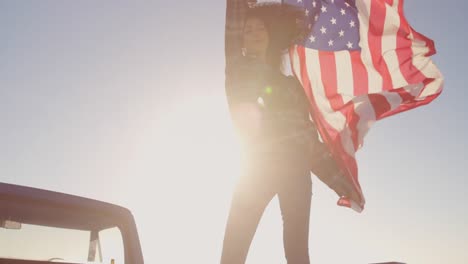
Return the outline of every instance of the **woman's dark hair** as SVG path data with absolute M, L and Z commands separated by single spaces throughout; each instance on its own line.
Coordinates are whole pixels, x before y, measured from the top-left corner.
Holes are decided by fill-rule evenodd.
M 257 18 L 263 21 L 267 30 L 269 37 L 269 45 L 267 51 L 266 58 L 268 63 L 275 68 L 279 69 L 281 65 L 281 58 L 283 51 L 289 47 L 295 40 L 300 39 L 306 34 L 306 28 L 304 22 L 304 10 L 305 9 L 290 5 L 278 3 L 263 3 L 259 4 L 256 4 L 248 9 L 244 21 L 250 18 Z

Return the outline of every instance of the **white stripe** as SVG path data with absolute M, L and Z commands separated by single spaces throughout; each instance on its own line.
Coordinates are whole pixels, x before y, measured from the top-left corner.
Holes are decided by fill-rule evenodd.
M 292 60 L 292 70 L 295 74 L 302 87 L 303 87 L 303 83 L 302 78 L 300 71 L 300 59 L 297 51 L 298 45 L 294 45 Z
M 432 83 L 427 84 L 423 91 L 420 95 L 420 97 L 424 97 L 440 93 L 442 91 L 444 82 L 443 79 L 443 77 L 440 77 L 431 82 Z M 422 98 L 417 98 L 418 100 L 422 100 Z
M 418 70 L 428 78 L 434 78 L 435 80 L 426 86 L 420 95 L 421 97 L 425 97 L 431 95 L 439 93 L 442 89 L 443 85 L 443 77 L 439 70 L 433 62 L 431 58 L 426 56 L 427 52 L 429 52 L 429 49 L 424 41 L 414 39 L 413 33 L 411 32 L 409 37 L 412 41 L 411 49 L 413 54 L 412 63 Z
M 351 132 L 347 126 L 346 120 L 342 113 L 333 111 L 324 91 L 324 89 L 321 78 L 321 73 L 319 61 L 318 51 L 305 48 L 305 59 L 308 77 L 313 89 L 310 89 L 320 112 L 317 114 L 320 114 L 325 122 L 340 134 L 342 145 L 347 154 L 353 157 L 356 155 L 351 136 Z M 300 59 L 297 50 L 297 46 L 295 46 L 293 56 L 293 70 L 299 78 L 302 86 L 303 84 L 302 78 L 300 76 Z
M 389 92 L 383 92 L 382 94 L 385 98 L 388 103 L 390 104 L 391 108 L 389 111 L 391 111 L 395 109 L 400 106 L 402 102 L 402 98 L 401 97 L 397 92 L 393 91 Z
M 354 90 L 353 71 L 351 61 L 351 57 L 349 51 L 345 50 L 343 51 L 335 52 L 336 71 L 337 77 L 337 92 L 342 96 L 344 104 L 345 104 L 354 98 Z
M 409 93 L 414 97 L 417 97 L 420 93 L 424 87 L 423 83 L 419 83 L 415 84 L 410 84 L 404 87 L 404 90 Z
M 340 134 L 341 139 L 341 143 L 343 147 L 347 154 L 354 158 L 356 153 L 357 149 L 354 148 L 354 144 L 352 138 L 352 134 L 348 124 L 347 125 Z
M 405 87 L 408 83 L 402 73 L 401 74 L 400 66 L 396 51 L 397 45 L 397 35 L 400 25 L 400 18 L 398 12 L 398 0 L 394 0 L 394 5 L 393 7 L 385 3 L 386 9 L 386 13 L 384 25 L 384 29 L 382 39 L 382 55 L 390 74 L 392 80 L 393 88 Z
M 326 96 L 325 90 L 322 82 L 321 75 L 321 69 L 319 59 L 319 51 L 305 48 L 305 57 L 307 69 L 307 73 L 312 87 L 312 92 L 321 115 L 325 117 L 325 119 L 334 130 L 341 131 L 345 127 L 346 121 L 345 117 L 340 112 L 336 112 L 332 109 L 331 105 Z
M 360 28 L 360 41 L 359 45 L 361 48 L 361 58 L 366 69 L 368 74 L 368 93 L 377 93 L 383 91 L 383 80 L 379 72 L 374 68 L 372 59 L 369 47 L 368 33 L 370 14 L 370 10 L 371 0 L 364 0 L 360 1 L 356 1 L 356 5 L 358 9 L 358 16 Z
M 354 147 L 352 142 L 351 133 L 347 125 L 346 118 L 341 112 L 333 110 L 325 92 L 321 77 L 321 69 L 319 59 L 319 51 L 305 48 L 305 57 L 307 72 L 311 85 L 314 98 L 321 115 L 326 122 L 335 130 L 339 132 L 341 137 L 342 142 L 341 143 L 348 155 L 354 157 L 355 153 Z
M 376 120 L 374 108 L 367 95 L 363 95 L 356 99 L 354 103 L 354 111 L 360 118 L 357 125 L 358 135 L 358 150 L 363 144 L 363 139 L 372 125 Z

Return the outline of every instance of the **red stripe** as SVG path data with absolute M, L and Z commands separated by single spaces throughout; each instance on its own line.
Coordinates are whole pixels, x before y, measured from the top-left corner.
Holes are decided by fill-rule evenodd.
M 304 67 L 302 65 L 302 61 L 305 60 L 305 50 L 304 47 L 300 46 L 291 46 L 289 50 L 290 61 L 292 69 L 293 75 L 297 78 L 295 79 L 301 80 L 302 85 L 305 92 L 310 102 L 313 100 L 312 94 L 311 87 L 309 80 L 305 78 L 303 78 L 304 74 L 307 75 L 307 72 L 303 72 Z M 301 76 L 299 77 L 298 77 L 294 68 L 294 52 L 296 48 L 298 54 L 300 66 L 300 72 Z
M 382 118 L 385 113 L 391 110 L 391 106 L 383 95 L 379 94 L 369 94 L 368 96 L 371 103 L 374 109 L 376 120 L 378 120 Z
M 366 69 L 362 60 L 361 55 L 359 51 L 350 51 L 352 70 L 353 74 L 354 96 L 366 95 L 369 91 L 369 87 L 368 74 L 367 69 Z M 353 133 L 352 137 L 355 150 L 357 150 L 359 146 L 359 137 L 360 139 L 359 131 L 357 127 L 360 120 L 360 117 L 353 108 L 353 118 L 349 121 L 350 125 L 353 129 Z
M 424 55 L 428 57 L 434 55 L 436 52 L 435 45 L 433 40 L 428 38 L 415 30 L 410 26 L 411 30 L 413 33 L 414 38 L 418 40 L 424 41 L 429 49 L 429 51 Z
M 321 72 L 321 76 L 322 82 L 324 89 L 325 94 L 327 98 L 330 103 L 331 107 L 334 111 L 340 111 L 345 115 L 344 109 L 342 109 L 344 104 L 342 96 L 338 93 L 337 86 L 337 81 L 336 64 L 335 53 L 328 51 L 321 51 L 317 54 L 319 54 L 319 60 Z
M 418 99 L 419 95 L 418 96 L 414 96 L 405 91 L 402 87 L 401 89 L 394 90 L 394 92 L 399 93 L 403 100 L 403 101 L 397 108 L 387 112 L 380 117 L 382 118 L 387 117 L 402 112 L 427 104 L 431 102 L 440 95 L 441 90 L 437 93 L 426 97 L 422 100 Z M 433 81 L 435 80 L 433 79 L 426 79 L 423 83 L 424 86 L 426 86 Z
M 307 70 L 307 66 L 305 52 L 305 48 L 301 46 L 297 46 L 297 51 L 300 62 L 300 73 L 303 86 L 310 95 L 309 99 L 312 107 L 312 115 L 323 139 L 329 147 L 339 166 L 343 169 L 346 180 L 351 182 L 354 189 L 353 191 L 358 193 L 358 194 L 361 199 L 361 206 L 363 206 L 363 199 L 361 188 L 358 182 L 357 175 L 358 175 L 356 162 L 354 156 L 348 155 L 341 143 L 341 137 L 339 133 L 329 125 L 319 110 L 314 96 L 310 89 L 312 89 Z M 344 204 L 337 203 L 340 205 L 346 205 Z M 323 69 L 322 63 L 321 68 Z M 335 82 L 336 84 L 336 77 Z
M 360 118 L 354 111 L 354 106 L 352 101 L 350 101 L 345 105 L 342 95 L 338 92 L 337 81 L 337 71 L 341 70 L 337 68 L 336 63 L 335 52 L 321 51 L 319 53 L 319 57 L 321 72 L 322 84 L 323 84 L 326 96 L 332 108 L 335 112 L 339 111 L 345 116 L 346 120 L 346 125 L 349 129 L 351 133 L 351 137 L 355 151 L 358 147 L 359 143 L 358 137 L 359 138 L 357 126 Z
M 358 149 L 359 145 L 359 134 L 358 125 L 360 118 L 360 117 L 356 112 L 354 106 L 354 104 L 349 104 L 353 106 L 349 108 L 349 113 L 346 118 L 347 120 L 348 126 L 351 131 L 351 138 L 353 142 L 353 146 L 355 151 Z
M 367 71 L 362 60 L 360 51 L 354 51 L 350 52 L 352 67 L 353 74 L 354 94 L 356 96 L 367 94 L 369 93 L 368 75 Z
M 309 99 L 310 105 L 312 109 L 311 114 L 325 142 L 330 142 L 330 135 L 337 132 L 330 126 L 329 126 L 324 117 L 322 116 L 312 91 L 313 88 L 310 81 L 307 70 L 307 65 L 306 61 L 305 48 L 302 46 L 297 46 L 297 51 L 299 59 L 300 67 L 300 77 L 302 81 L 303 87 Z
M 404 0 L 400 0 L 398 8 L 398 12 L 401 19 L 402 25 L 403 23 L 405 24 L 405 28 L 407 28 L 413 33 L 413 37 L 418 40 L 424 41 L 429 49 L 428 53 L 424 54 L 427 56 L 431 56 L 435 54 L 436 52 L 435 46 L 433 40 L 432 40 L 421 34 L 412 28 L 407 21 L 404 15 L 403 7 L 404 5 Z
M 383 91 L 391 90 L 393 86 L 389 71 L 386 63 L 382 55 L 382 38 L 385 21 L 386 13 L 386 6 L 384 2 L 380 1 L 371 1 L 370 14 L 369 20 L 368 43 L 374 67 L 378 71 L 382 77 L 383 81 Z
M 392 92 L 396 93 L 400 94 L 399 95 L 402 99 L 402 101 L 398 107 L 381 115 L 380 119 L 381 118 L 384 118 L 410 109 L 415 107 L 416 105 L 415 97 L 408 92 L 403 88 L 401 88 L 394 91 Z
M 396 52 L 398 59 L 401 72 L 404 77 L 409 84 L 414 84 L 419 83 L 426 79 L 425 75 L 419 71 L 419 69 L 414 66 L 412 62 L 412 59 L 414 55 L 411 48 L 412 42 L 409 38 L 410 32 L 411 34 L 411 29 L 407 21 L 404 16 L 403 11 L 403 0 L 400 0 L 398 10 L 400 21 L 400 27 L 397 34 L 397 47 Z

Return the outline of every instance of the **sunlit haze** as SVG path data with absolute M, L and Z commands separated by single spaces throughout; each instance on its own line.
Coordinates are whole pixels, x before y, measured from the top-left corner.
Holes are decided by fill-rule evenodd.
M 118 204 L 129 208 L 135 215 L 146 263 L 218 263 L 232 192 L 239 173 L 240 148 L 229 118 L 224 89 L 224 43 L 225 1 L 44 1 L 4 1 L 0 3 L 0 144 L 0 181 L 74 194 Z M 405 2 L 406 16 L 414 28 L 434 40 L 438 53 L 433 59 L 446 78 L 445 91 L 433 103 L 377 122 L 366 136 L 363 147 L 357 154 L 360 181 L 366 200 L 365 210 L 360 213 L 336 205 L 337 196 L 314 176 L 310 233 L 311 263 L 327 264 L 342 263 L 356 264 L 397 261 L 413 264 L 468 263 L 468 207 L 467 176 L 468 122 L 465 115 L 468 57 L 465 52 L 468 3 L 462 1 L 413 0 Z M 284 263 L 281 215 L 276 197 L 264 213 L 250 250 L 247 263 Z

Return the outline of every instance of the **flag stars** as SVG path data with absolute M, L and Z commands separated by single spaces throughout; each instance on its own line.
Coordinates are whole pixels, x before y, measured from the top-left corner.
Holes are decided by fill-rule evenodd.
M 300 0 L 297 0 L 297 3 L 302 3 L 304 1 Z
M 316 1 L 313 1 L 312 4 L 313 7 L 315 8 L 317 4 Z
M 307 8 L 305 11 L 305 15 L 308 16 L 309 14 L 309 10 Z
M 353 48 L 353 42 L 352 44 L 349 40 L 347 44 L 346 44 L 348 48 L 349 49 Z
M 351 20 L 349 24 L 351 28 L 355 27 L 355 21 Z
M 335 18 L 333 16 L 331 20 L 330 21 L 330 22 L 335 25 L 337 23 Z
M 309 38 L 310 42 L 313 42 L 311 43 L 315 42 L 316 39 L 315 36 L 311 35 Z
M 324 13 L 328 12 L 327 11 L 327 8 L 324 6 L 321 7 L 321 12 Z
M 328 42 L 328 46 L 333 46 L 334 42 L 334 41 L 330 39 Z
M 346 2 L 344 2 L 347 7 L 350 7 L 350 4 Z
M 308 24 L 308 29 L 311 29 L 312 28 L 312 24 Z
M 323 26 L 322 26 L 320 30 L 322 34 L 325 34 L 327 29 Z
M 316 15 L 314 17 L 314 21 L 318 21 L 318 17 L 320 16 Z
M 338 32 L 340 37 L 343 37 L 344 35 L 344 31 L 342 30 Z
M 340 11 L 341 15 L 345 15 L 346 13 L 346 12 L 342 7 Z

